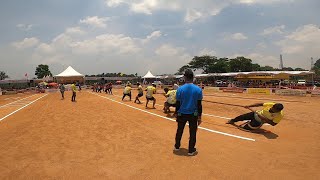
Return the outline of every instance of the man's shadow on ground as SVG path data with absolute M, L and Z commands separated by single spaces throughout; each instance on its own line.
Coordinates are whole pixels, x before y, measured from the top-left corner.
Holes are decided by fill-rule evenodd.
M 185 156 L 192 157 L 188 155 L 188 149 L 182 148 L 181 148 L 177 151 L 173 151 L 173 155 L 174 154 L 178 156 Z M 198 153 L 197 151 L 194 155 L 194 156 L 198 154 Z
M 266 130 L 262 128 L 261 128 L 254 130 L 249 131 L 247 130 L 243 130 L 243 128 L 242 128 L 238 125 L 234 124 L 232 125 L 238 128 L 238 129 L 249 133 L 260 134 L 264 136 L 269 139 L 277 139 L 279 136 L 276 134 L 268 130 Z

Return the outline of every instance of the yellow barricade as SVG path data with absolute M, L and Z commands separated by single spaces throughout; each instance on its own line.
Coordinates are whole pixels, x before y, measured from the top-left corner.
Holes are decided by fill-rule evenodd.
M 272 91 L 271 89 L 263 88 L 247 88 L 247 93 L 250 94 L 261 94 L 270 95 Z

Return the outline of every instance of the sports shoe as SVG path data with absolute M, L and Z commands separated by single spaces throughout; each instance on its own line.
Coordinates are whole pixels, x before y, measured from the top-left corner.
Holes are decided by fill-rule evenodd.
M 228 121 L 227 120 L 226 124 L 234 124 L 234 122 L 235 124 L 234 119 L 232 119 Z
M 181 149 L 179 148 L 174 147 L 173 151 L 179 151 Z
M 196 147 L 193 152 L 188 152 L 188 156 L 192 156 L 196 155 L 197 152 Z

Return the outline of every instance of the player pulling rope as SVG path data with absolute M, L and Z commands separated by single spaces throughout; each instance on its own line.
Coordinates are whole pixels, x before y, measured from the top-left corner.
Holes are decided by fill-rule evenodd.
M 265 123 L 267 123 L 273 126 L 277 125 L 281 120 L 283 117 L 283 108 L 284 108 L 282 104 L 278 103 L 268 102 L 270 103 L 262 103 L 254 104 L 249 106 L 245 106 L 245 109 L 246 108 L 252 111 L 252 112 L 241 115 L 235 118 L 228 121 L 227 124 L 233 124 L 236 122 L 240 121 L 249 120 L 249 121 L 239 126 L 239 129 L 246 131 L 250 131 L 250 132 L 258 129 Z M 263 106 L 263 108 L 264 109 L 255 111 L 256 110 L 251 109 L 251 107 L 260 107 L 258 106 Z

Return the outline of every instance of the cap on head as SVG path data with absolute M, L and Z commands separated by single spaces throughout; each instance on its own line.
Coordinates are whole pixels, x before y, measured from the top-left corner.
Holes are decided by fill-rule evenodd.
M 188 79 L 193 79 L 194 78 L 194 74 L 192 70 L 190 69 L 186 69 L 186 72 L 185 70 L 184 76 Z

